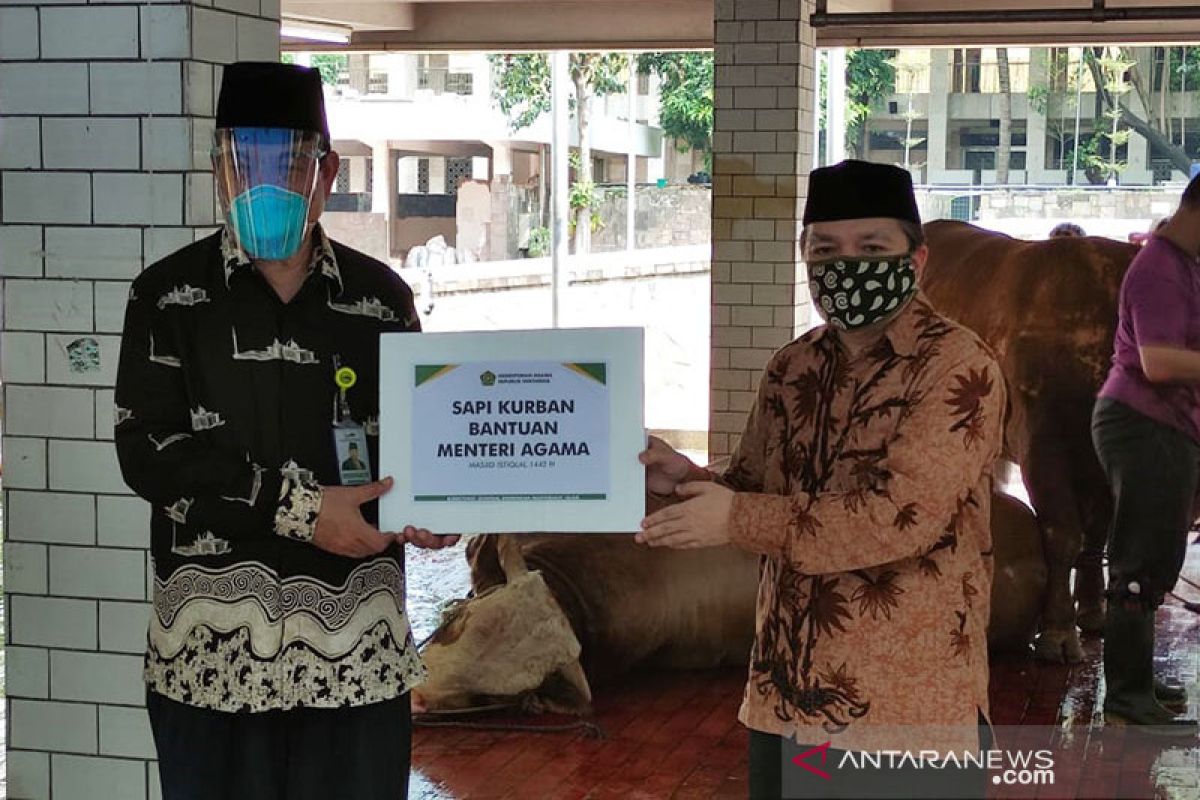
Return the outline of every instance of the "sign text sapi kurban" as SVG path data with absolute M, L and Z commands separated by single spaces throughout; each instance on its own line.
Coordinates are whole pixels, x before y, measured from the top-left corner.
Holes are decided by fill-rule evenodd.
M 443 442 L 438 444 L 437 458 L 497 458 L 523 456 L 586 456 L 591 454 L 587 442 L 541 441 L 511 442 Z M 482 416 L 494 414 L 498 416 L 562 416 L 575 414 L 575 401 L 570 399 L 501 399 L 497 400 L 452 400 L 451 409 L 453 416 Z M 468 421 L 466 434 L 470 437 L 516 436 L 520 437 L 555 436 L 559 435 L 559 422 L 552 419 L 515 420 L 509 419 L 484 419 Z

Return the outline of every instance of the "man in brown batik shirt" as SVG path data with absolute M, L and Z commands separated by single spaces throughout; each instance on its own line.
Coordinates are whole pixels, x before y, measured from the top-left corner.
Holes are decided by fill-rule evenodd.
M 764 556 L 749 674 L 739 718 L 751 731 L 751 796 L 779 796 L 784 739 L 809 747 L 832 744 L 822 769 L 832 775 L 806 783 L 822 796 L 856 796 L 881 785 L 908 797 L 982 795 L 982 771 L 911 769 L 911 762 L 873 775 L 837 770 L 837 751 L 977 752 L 988 700 L 987 626 L 992 569 L 989 521 L 993 463 L 1000 455 L 1006 392 L 1000 368 L 987 348 L 974 334 L 937 313 L 919 291 L 917 276 L 927 256 L 909 174 L 895 167 L 849 161 L 812 172 L 801 243 L 814 305 L 827 323 L 798 338 L 771 357 L 729 470 L 718 477 L 694 465 L 657 439 L 643 455 L 650 492 L 675 495 L 681 500 L 646 518 L 637 540 L 652 546 L 705 547 L 729 543 Z

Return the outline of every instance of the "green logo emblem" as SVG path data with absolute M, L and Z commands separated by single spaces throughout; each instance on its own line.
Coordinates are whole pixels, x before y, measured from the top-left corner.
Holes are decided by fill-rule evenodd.
M 497 379 L 495 374 L 490 371 L 485 371 L 480 376 L 481 385 L 488 387 L 494 386 Z

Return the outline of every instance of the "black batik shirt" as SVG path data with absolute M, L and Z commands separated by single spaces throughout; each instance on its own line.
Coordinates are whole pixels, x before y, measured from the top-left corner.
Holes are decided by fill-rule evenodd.
M 354 559 L 326 553 L 310 543 L 323 487 L 340 483 L 332 426 L 336 407 L 335 365 L 354 369 L 358 380 L 347 396 L 351 414 L 366 429 L 372 476 L 378 478 L 379 334 L 420 329 L 410 289 L 391 269 L 374 259 L 328 240 L 318 226 L 310 274 L 297 295 L 286 305 L 223 231 L 180 250 L 145 270 L 133 284 L 127 311 L 115 400 L 115 440 L 125 482 L 152 505 L 153 605 L 144 675 L 151 691 L 187 704 L 229 712 L 362 705 L 398 697 L 424 676 L 404 609 L 405 584 L 402 548 L 394 545 L 377 557 Z M 363 510 L 375 522 L 375 504 Z

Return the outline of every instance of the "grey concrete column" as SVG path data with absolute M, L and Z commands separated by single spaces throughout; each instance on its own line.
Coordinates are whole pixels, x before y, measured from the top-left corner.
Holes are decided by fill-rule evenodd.
M 1026 170 L 1028 183 L 1045 183 L 1048 179 L 1046 171 L 1047 131 L 1046 107 L 1039 109 L 1027 99 L 1026 136 Z M 1029 87 L 1048 87 L 1050 79 L 1049 68 L 1049 49 L 1040 47 L 1031 49 L 1031 58 L 1029 80 Z
M 949 111 L 950 85 L 950 51 L 943 48 L 932 48 L 930 52 L 930 85 L 928 118 L 926 182 L 931 184 L 943 180 L 947 167 L 947 135 Z

